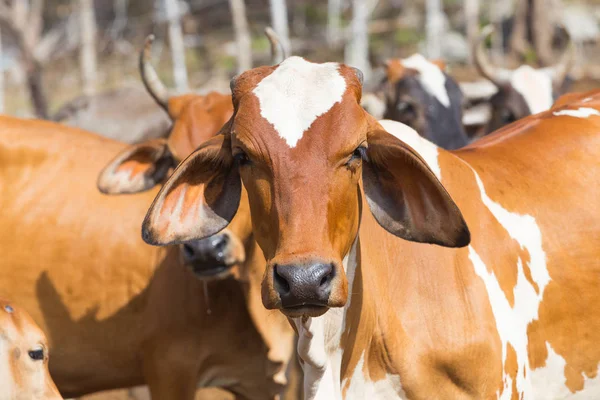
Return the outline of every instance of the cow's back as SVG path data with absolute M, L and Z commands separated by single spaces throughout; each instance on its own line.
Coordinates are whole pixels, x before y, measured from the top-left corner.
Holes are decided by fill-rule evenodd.
M 520 350 L 515 346 L 518 363 L 529 366 L 527 382 L 532 385 L 532 390 L 539 398 L 560 398 L 585 389 L 585 398 L 597 398 L 600 394 L 600 380 L 596 379 L 600 358 L 600 293 L 598 289 L 600 273 L 600 202 L 600 187 L 598 183 L 600 166 L 600 95 L 588 95 L 562 102 L 550 111 L 517 122 L 458 153 L 461 158 L 469 163 L 478 176 L 482 200 L 509 237 L 495 242 L 501 249 L 504 243 L 513 247 L 512 265 L 503 265 L 489 257 L 480 256 L 482 263 L 495 271 L 506 298 L 520 316 L 522 336 L 526 344 Z M 509 266 L 513 268 L 510 276 L 500 270 Z M 508 320 L 498 322 L 507 330 Z
M 51 369 L 59 386 L 64 371 L 53 369 L 54 365 L 80 372 L 82 381 L 95 375 L 113 379 L 124 370 L 134 371 L 139 361 L 131 350 L 140 339 L 135 329 L 139 324 L 145 296 L 144 292 L 162 252 L 143 243 L 137 232 L 144 215 L 145 207 L 139 205 L 150 204 L 154 192 L 133 196 L 111 197 L 100 194 L 95 187 L 96 177 L 104 165 L 122 148 L 121 144 L 75 129 L 47 122 L 0 118 L 0 248 L 2 252 L 0 292 L 20 303 L 47 334 L 54 351 Z M 105 365 L 106 371 L 90 371 L 90 365 Z M 64 343 L 66 337 L 80 343 Z M 116 358 L 122 365 L 110 366 Z M 118 341 L 105 340 L 110 337 L 119 337 Z M 70 360 L 67 367 L 63 360 Z

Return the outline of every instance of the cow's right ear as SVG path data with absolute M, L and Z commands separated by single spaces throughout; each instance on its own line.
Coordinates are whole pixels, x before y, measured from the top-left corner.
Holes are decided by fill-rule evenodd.
M 179 165 L 163 186 L 149 209 L 142 226 L 142 236 L 145 242 L 154 245 L 165 245 L 200 239 L 216 234 L 228 225 L 237 212 L 241 195 L 241 181 L 238 169 L 231 154 L 230 138 L 220 134 L 201 144 L 198 149 Z
M 103 193 L 108 194 L 113 194 L 136 193 L 148 190 L 163 181 L 171 168 L 175 166 L 174 158 L 169 150 L 165 139 L 156 139 L 129 146 L 112 160 L 100 173 L 97 182 L 98 189 Z

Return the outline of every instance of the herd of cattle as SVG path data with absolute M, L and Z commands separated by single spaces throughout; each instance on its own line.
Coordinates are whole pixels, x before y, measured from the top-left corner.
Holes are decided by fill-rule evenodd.
M 11 301 L 0 301 L 0 399 L 58 399 L 147 384 L 153 399 L 202 399 L 228 397 L 240 399 L 531 399 L 600 399 L 600 185 L 600 91 L 559 96 L 573 58 L 570 47 L 555 67 L 537 70 L 524 66 L 512 71 L 492 66 L 481 47 L 487 28 L 474 53 L 478 70 L 498 88 L 488 103 L 491 118 L 477 130 L 494 133 L 479 139 L 463 122 L 465 101 L 459 84 L 444 71 L 444 65 L 418 55 L 386 63 L 386 77 L 375 93 L 362 93 L 362 72 L 337 62 L 319 64 L 283 55 L 271 31 L 274 66 L 257 67 L 231 79 L 231 93 L 171 95 L 149 63 L 151 37 L 140 54 L 140 73 L 148 94 L 126 89 L 95 97 L 77 99 L 56 113 L 56 122 L 0 117 L 0 295 Z M 386 120 L 379 120 L 369 113 L 374 101 Z M 122 109 L 135 109 L 136 115 L 124 115 Z

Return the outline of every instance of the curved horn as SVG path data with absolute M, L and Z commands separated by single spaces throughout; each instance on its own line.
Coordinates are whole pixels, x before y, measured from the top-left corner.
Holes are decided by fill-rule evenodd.
M 139 67 L 141 76 L 144 86 L 157 103 L 160 106 L 168 112 L 168 106 L 169 94 L 167 89 L 158 76 L 150 62 L 151 54 L 151 47 L 154 40 L 155 36 L 151 34 L 146 37 L 144 47 L 140 53 L 139 62 Z
M 263 30 L 265 34 L 269 40 L 271 46 L 272 64 L 275 65 L 280 63 L 288 57 L 282 44 L 278 36 L 275 32 L 271 27 L 267 27 Z
M 494 30 L 494 26 L 488 25 L 483 28 L 479 37 L 475 42 L 473 46 L 473 52 L 475 65 L 480 74 L 491 81 L 497 86 L 502 86 L 510 80 L 511 71 L 506 69 L 495 67 L 488 58 L 483 43 L 486 39 Z
M 568 73 L 573 66 L 575 59 L 575 45 L 572 39 L 570 34 L 565 26 L 561 26 L 565 32 L 567 36 L 568 42 L 566 49 L 560 59 L 558 63 L 551 67 L 550 68 L 552 80 L 555 88 L 559 88 L 562 84 Z

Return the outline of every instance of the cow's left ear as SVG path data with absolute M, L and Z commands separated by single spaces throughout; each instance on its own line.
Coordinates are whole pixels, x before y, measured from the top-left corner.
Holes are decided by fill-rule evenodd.
M 109 194 L 113 194 L 136 193 L 148 190 L 164 180 L 171 167 L 175 167 L 175 162 L 165 139 L 156 139 L 129 146 L 112 160 L 100 173 L 97 182 L 97 187 L 102 193 Z
M 219 134 L 201 145 L 198 149 L 179 165 L 163 186 L 149 209 L 142 226 L 142 236 L 145 242 L 154 245 L 165 245 L 200 239 L 213 235 L 226 227 L 236 214 L 241 196 L 241 181 L 239 173 L 232 156 L 229 137 Z
M 365 195 L 371 211 L 375 218 L 381 226 L 392 234 L 410 241 L 436 244 L 448 247 L 463 247 L 470 243 L 470 233 L 459 209 L 440 182 L 424 161 L 413 149 L 391 134 L 379 127 L 369 133 L 367 139 L 368 143 L 367 160 L 363 164 L 363 183 Z

